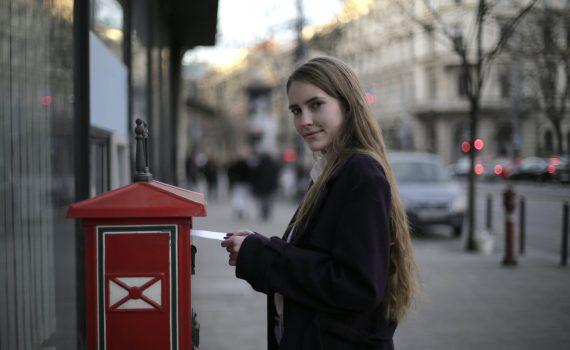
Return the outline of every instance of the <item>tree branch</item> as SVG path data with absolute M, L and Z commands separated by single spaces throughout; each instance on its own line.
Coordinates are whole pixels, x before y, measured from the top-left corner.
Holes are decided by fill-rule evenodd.
M 484 56 L 481 63 L 482 65 L 480 83 L 481 87 L 486 77 L 490 72 L 494 60 L 498 54 L 503 48 L 514 32 L 516 27 L 526 14 L 533 8 L 537 1 L 538 0 L 532 0 L 518 12 L 517 15 L 512 18 L 511 19 L 503 30 L 501 30 L 500 37 L 496 44 L 494 48 L 485 55 Z
M 456 38 L 455 34 L 450 31 L 445 22 L 441 17 L 439 13 L 435 10 L 435 8 L 430 5 L 429 0 L 423 0 L 424 5 L 432 16 L 441 27 L 441 29 L 443 33 L 451 42 L 454 47 L 454 49 L 456 48 L 456 44 L 455 40 Z
M 495 57 L 503 48 L 503 47 L 512 35 L 515 29 L 518 24 L 522 19 L 533 7 L 536 4 L 537 0 L 531 0 L 527 5 L 520 10 L 516 16 L 511 19 L 504 29 L 500 34 L 501 35 L 497 43 L 493 49 L 485 55 L 484 60 L 484 65 L 490 65 Z
M 402 4 L 401 0 L 391 0 L 391 3 L 400 9 L 407 17 L 426 31 L 436 31 L 432 23 L 419 18 L 411 11 L 404 5 Z M 443 36 L 445 37 L 445 40 L 441 40 L 438 35 L 437 39 L 440 43 L 446 46 L 451 43 L 451 49 L 457 53 L 461 55 L 461 53 L 456 50 L 455 45 L 452 34 L 447 30 L 446 26 L 442 25 Z M 430 11 L 436 11 L 430 7 Z

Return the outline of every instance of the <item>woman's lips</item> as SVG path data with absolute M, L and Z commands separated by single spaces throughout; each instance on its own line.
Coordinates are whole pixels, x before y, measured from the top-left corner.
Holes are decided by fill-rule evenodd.
M 321 130 L 317 131 L 311 132 L 304 134 L 304 137 L 311 137 L 323 131 Z

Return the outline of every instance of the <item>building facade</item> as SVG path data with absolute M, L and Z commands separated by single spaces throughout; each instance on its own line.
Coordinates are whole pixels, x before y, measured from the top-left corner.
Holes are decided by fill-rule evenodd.
M 411 149 L 438 153 L 446 162 L 454 162 L 461 156 L 460 143 L 469 139 L 469 104 L 465 90 L 461 83 L 461 60 L 452 49 L 450 41 L 443 35 L 440 23 L 444 23 L 447 30 L 467 41 L 470 52 L 476 52 L 473 39 L 478 0 L 442 0 L 428 2 L 439 16 L 427 9 L 423 1 L 402 2 L 378 0 L 373 2 L 368 11 L 346 23 L 336 23 L 315 34 L 310 41 L 310 46 L 317 52 L 339 57 L 356 69 L 366 89 L 372 96 L 373 110 L 383 129 L 387 143 L 391 149 Z M 479 137 L 485 141 L 485 147 L 480 156 L 490 159 L 513 154 L 513 139 L 519 140 L 519 156 L 541 155 L 549 156 L 555 153 L 552 127 L 537 104 L 532 82 L 525 78 L 536 67 L 528 64 L 518 51 L 507 45 L 491 65 L 482 89 Z M 494 48 L 505 22 L 515 14 L 516 8 L 512 2 L 501 2 L 493 16 L 489 16 L 483 29 L 483 51 L 488 52 Z M 540 12 L 544 2 L 540 2 L 523 19 L 516 30 L 514 39 L 521 45 L 529 45 L 528 38 L 518 34 L 528 30 L 530 23 Z M 562 118 L 563 151 L 569 153 L 570 114 Z M 562 47 L 569 47 L 565 35 L 569 31 L 565 26 L 560 32 Z M 566 70 L 562 69 L 559 73 L 563 79 Z M 552 5 L 560 10 L 562 4 Z M 515 129 L 519 136 L 512 138 Z M 558 23 L 562 27 L 568 24 Z

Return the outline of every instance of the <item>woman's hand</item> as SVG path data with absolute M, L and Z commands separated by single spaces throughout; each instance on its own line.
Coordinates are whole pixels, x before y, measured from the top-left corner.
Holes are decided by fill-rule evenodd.
M 241 231 L 236 231 L 225 234 L 224 241 L 222 241 L 221 246 L 226 248 L 226 250 L 229 254 L 229 265 L 234 266 L 236 265 L 237 259 L 241 245 L 244 239 L 249 235 L 253 234 L 253 231 L 243 230 L 239 230 Z

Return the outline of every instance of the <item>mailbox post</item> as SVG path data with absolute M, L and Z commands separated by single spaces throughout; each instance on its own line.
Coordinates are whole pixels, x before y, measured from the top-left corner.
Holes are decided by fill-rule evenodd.
M 191 284 L 192 258 L 190 235 L 193 217 L 206 216 L 204 195 L 153 180 L 148 168 L 146 153 L 146 127 L 137 119 L 137 172 L 134 183 L 71 205 L 68 210 L 67 217 L 83 219 L 85 242 L 85 270 L 87 345 L 88 350 L 161 349 L 173 349 L 190 350 L 192 346 Z

